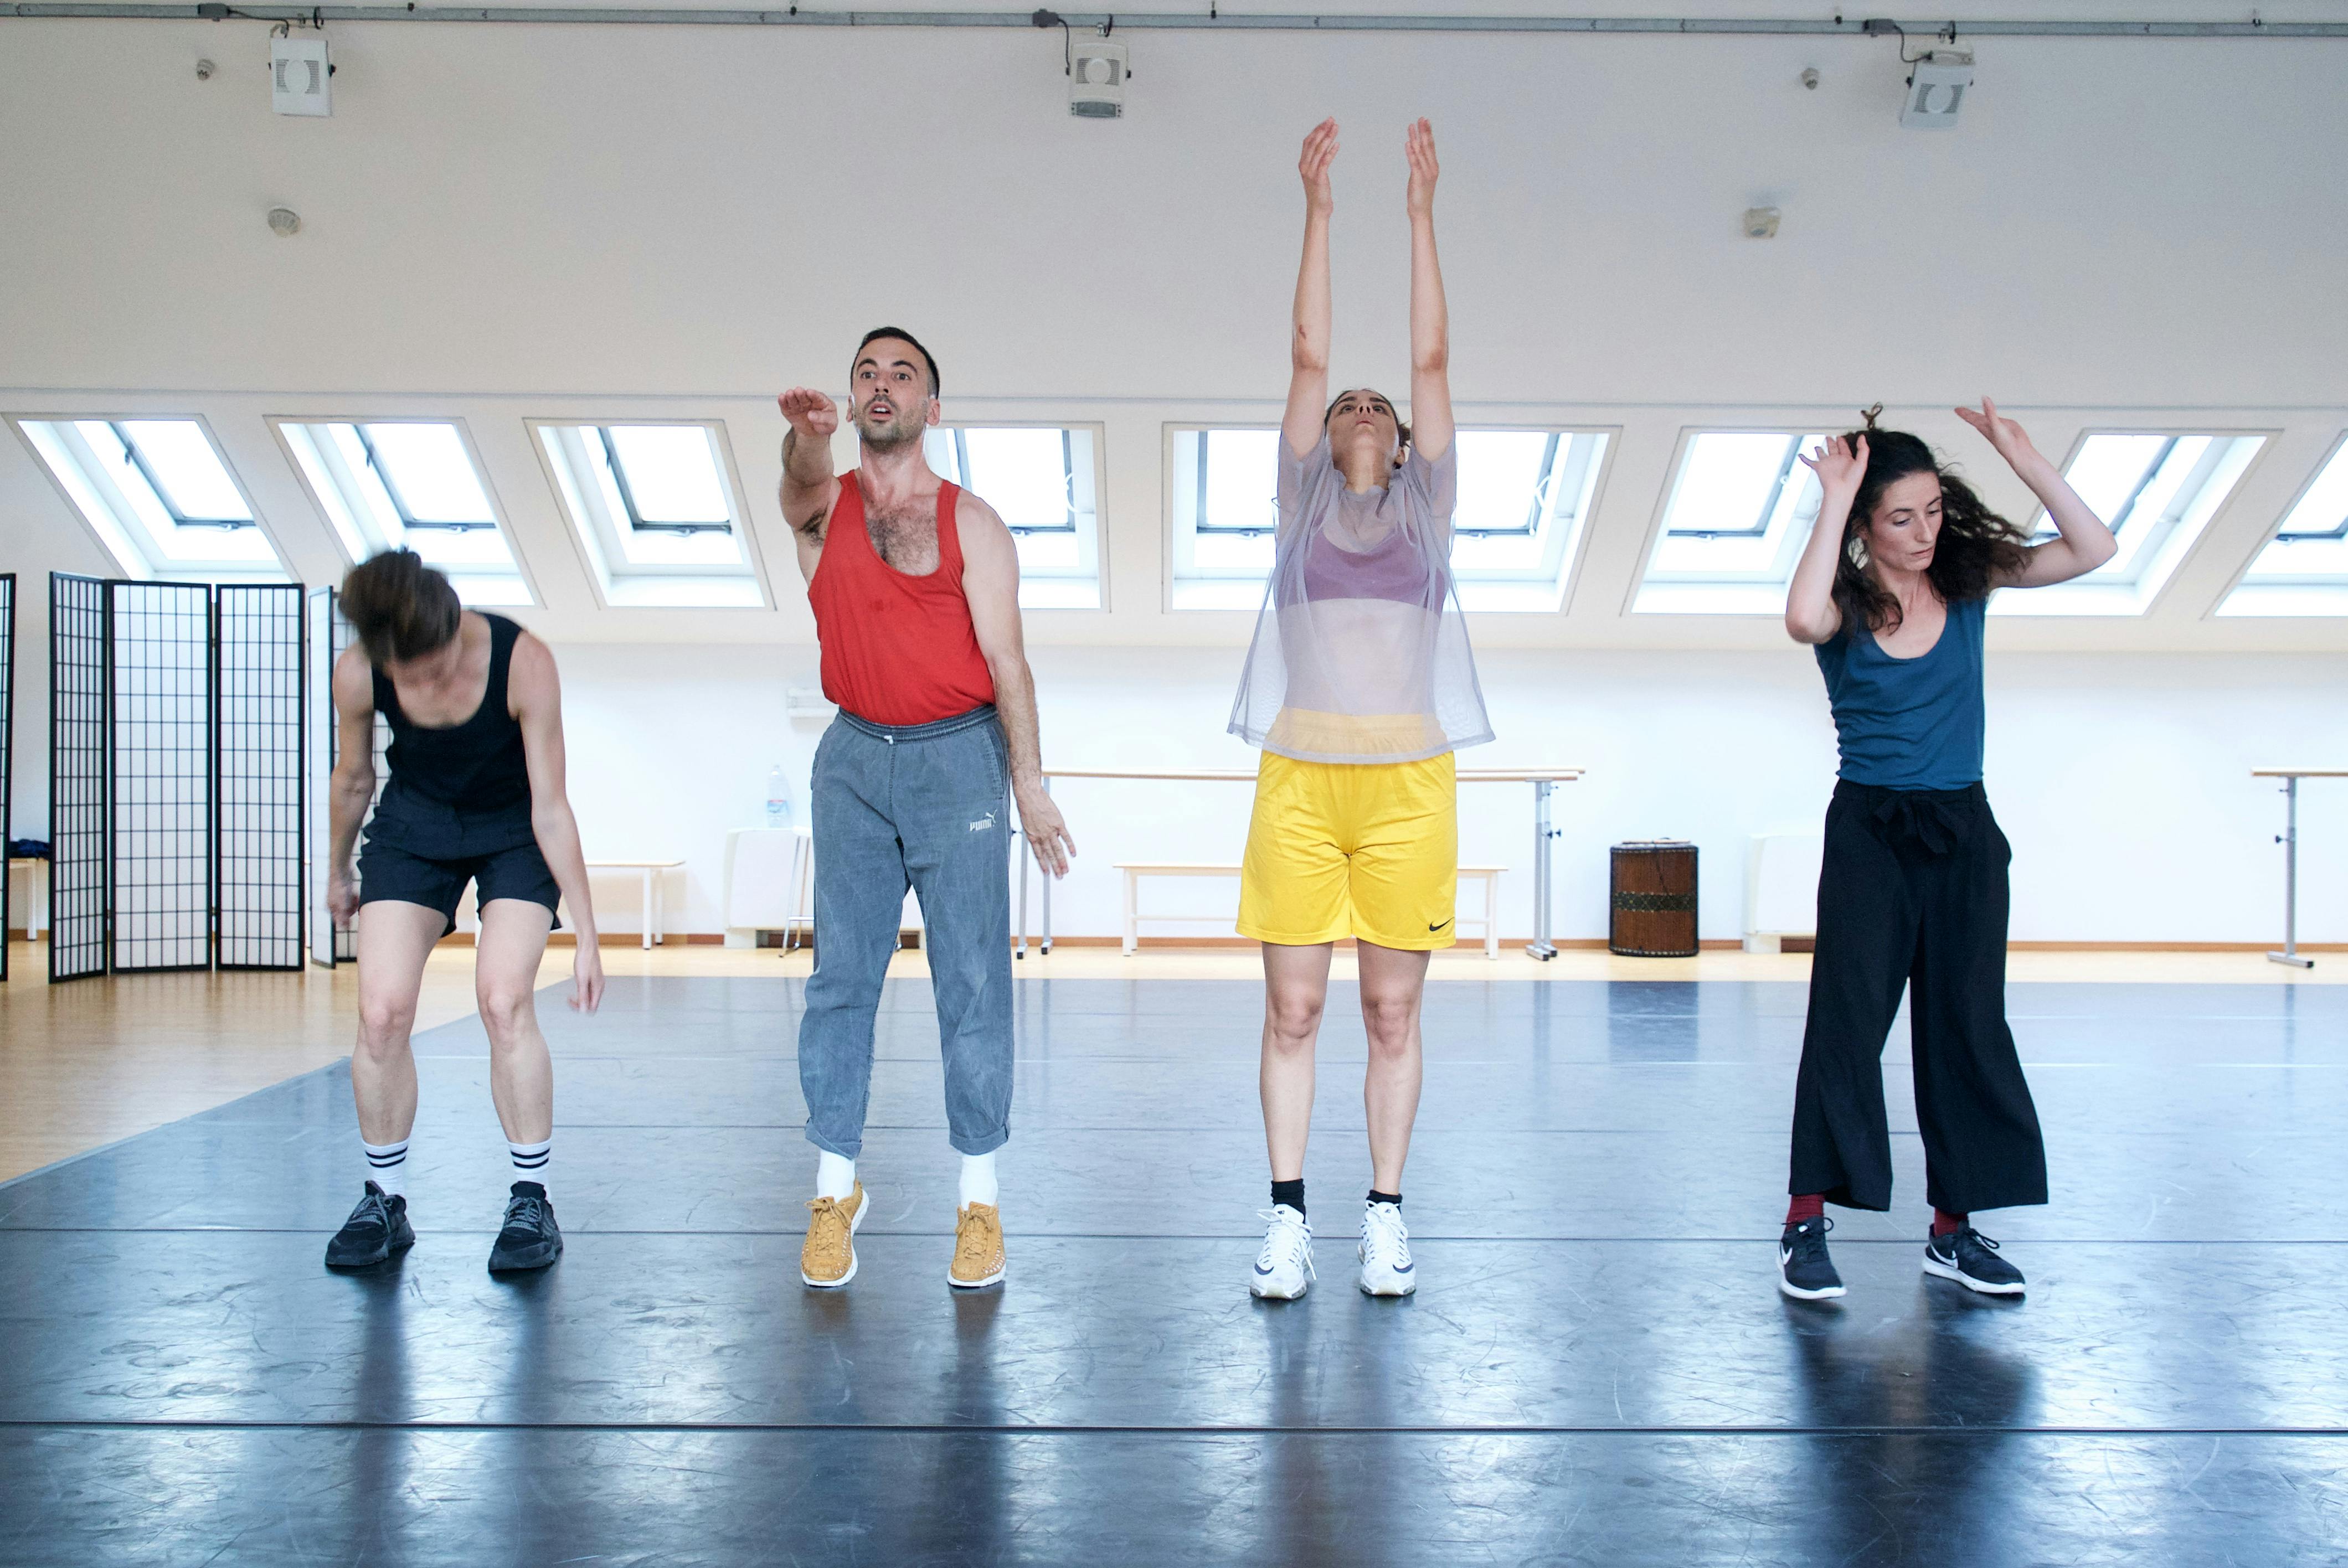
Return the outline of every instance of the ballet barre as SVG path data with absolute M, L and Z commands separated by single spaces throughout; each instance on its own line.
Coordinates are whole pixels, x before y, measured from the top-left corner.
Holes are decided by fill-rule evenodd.
M 2298 784 L 2302 778 L 2348 778 L 2348 769 L 2295 768 L 2255 768 L 2251 776 L 2283 779 L 2282 792 L 2286 796 L 2286 831 L 2276 839 L 2285 846 L 2285 948 L 2266 954 L 2270 960 L 2303 968 L 2312 968 L 2312 960 L 2298 953 L 2295 937 L 2296 886 L 2296 816 Z
M 1550 938 L 1550 845 L 1562 831 L 1550 824 L 1551 795 L 1559 784 L 1579 781 L 1587 771 L 1578 766 L 1527 770 L 1457 769 L 1458 784 L 1530 784 L 1534 796 L 1534 938 L 1525 950 L 1539 960 L 1553 958 L 1558 951 Z M 1078 779 L 1200 783 L 1251 783 L 1258 777 L 1257 770 L 1215 770 L 1045 769 L 1042 776 L 1048 795 L 1055 779 Z M 1021 858 L 1015 958 L 1025 959 L 1028 944 L 1028 879 L 1033 856 L 1025 839 L 1024 825 L 1014 835 L 1014 851 Z M 1052 951 L 1051 894 L 1053 878 L 1045 876 L 1042 887 L 1040 948 L 1046 956 Z

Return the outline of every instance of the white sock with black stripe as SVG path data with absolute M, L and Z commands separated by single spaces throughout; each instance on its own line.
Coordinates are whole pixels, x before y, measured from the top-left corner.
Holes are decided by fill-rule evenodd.
M 409 1143 L 404 1139 L 392 1143 L 378 1145 L 367 1143 L 363 1138 L 362 1144 L 368 1168 L 367 1175 L 386 1195 L 404 1194 L 404 1178 Z
M 534 1182 L 544 1187 L 548 1182 L 551 1138 L 534 1143 L 509 1143 L 512 1163 L 514 1180 Z

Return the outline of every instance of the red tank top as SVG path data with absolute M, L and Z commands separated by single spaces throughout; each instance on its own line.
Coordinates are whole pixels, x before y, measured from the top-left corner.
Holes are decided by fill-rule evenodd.
M 819 639 L 821 684 L 826 699 L 866 722 L 895 727 L 925 724 L 958 715 L 995 701 L 991 672 L 980 649 L 963 584 L 963 564 L 955 521 L 958 487 L 942 482 L 937 507 L 938 569 L 926 576 L 911 576 L 889 566 L 872 548 L 857 475 L 842 475 L 808 593 Z

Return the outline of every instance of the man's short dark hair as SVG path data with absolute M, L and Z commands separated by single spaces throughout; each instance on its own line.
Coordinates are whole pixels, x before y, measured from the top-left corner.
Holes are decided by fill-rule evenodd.
M 860 342 L 857 357 L 860 361 L 864 349 L 876 340 L 887 338 L 900 340 L 911 344 L 922 356 L 927 368 L 930 384 L 930 395 L 934 399 L 940 396 L 941 384 L 935 359 L 929 350 L 909 333 L 893 326 L 881 326 L 868 332 Z

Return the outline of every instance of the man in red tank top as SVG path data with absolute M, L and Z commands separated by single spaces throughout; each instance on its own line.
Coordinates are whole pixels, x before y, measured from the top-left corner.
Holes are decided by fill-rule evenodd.
M 1033 852 L 1047 874 L 1063 876 L 1076 847 L 1043 784 L 1033 681 L 1024 655 L 1014 542 L 994 509 L 930 469 L 922 436 L 941 419 L 935 360 L 905 332 L 885 327 L 866 334 L 852 366 L 851 418 L 860 438 L 858 467 L 835 476 L 829 444 L 840 420 L 831 395 L 801 387 L 784 394 L 782 511 L 793 529 L 820 641 L 822 688 L 841 712 L 818 748 L 811 790 L 817 968 L 807 987 L 798 1051 L 808 1138 L 819 1150 L 817 1192 L 802 1256 L 802 1280 L 815 1287 L 844 1286 L 858 1268 L 853 1234 L 871 1204 L 856 1173 L 870 1094 L 875 1016 L 908 887 L 919 896 L 940 1026 L 950 1140 L 963 1158 L 951 1286 L 991 1286 L 1005 1272 L 994 1153 L 1007 1139 L 1013 1063 L 1006 785 Z

